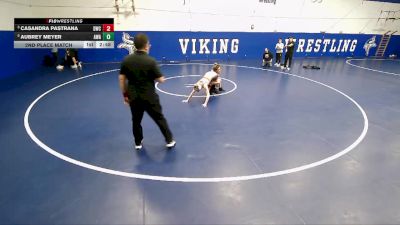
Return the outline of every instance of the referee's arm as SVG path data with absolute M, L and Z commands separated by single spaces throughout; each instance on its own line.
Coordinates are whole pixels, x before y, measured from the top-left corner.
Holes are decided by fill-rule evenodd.
M 153 77 L 155 81 L 160 83 L 164 83 L 166 79 L 165 78 L 161 72 L 160 69 L 155 60 L 154 60 L 152 65 L 152 69 Z
M 154 80 L 160 83 L 164 83 L 166 79 L 164 78 L 166 77 L 162 76 L 157 78 Z
M 119 74 L 119 86 L 122 92 L 122 93 L 127 92 L 127 79 L 125 75 L 123 74 Z
M 123 74 L 119 74 L 119 86 L 123 95 L 124 98 L 124 102 L 127 104 L 129 104 L 130 100 L 129 101 L 129 96 L 127 90 L 127 79 L 125 75 Z

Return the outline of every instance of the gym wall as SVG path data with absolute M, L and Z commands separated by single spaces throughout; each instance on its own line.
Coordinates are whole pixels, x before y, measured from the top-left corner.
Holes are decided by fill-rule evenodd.
M 20 73 L 30 71 L 36 68 L 40 67 L 44 55 L 50 50 L 44 49 L 14 49 L 13 43 L 14 37 L 13 26 L 15 17 L 33 17 L 32 12 L 28 6 L 26 6 L 26 0 L 16 0 L 12 1 L 0 1 L 0 48 L 2 52 L 2 56 L 0 61 L 0 65 L 2 69 L 0 71 L 0 79 L 3 78 Z
M 255 0 L 232 1 L 228 0 L 135 0 L 133 9 L 131 0 L 118 0 L 118 13 L 115 6 L 115 0 L 50 0 L 8 0 L 0 2 L 0 46 L 7 57 L 2 62 L 10 68 L 0 74 L 2 77 L 30 70 L 40 66 L 42 58 L 50 50 L 38 49 L 13 49 L 13 18 L 18 17 L 56 17 L 60 18 L 81 17 L 115 17 L 115 46 L 121 43 L 122 32 L 128 32 L 131 36 L 141 30 L 149 34 L 152 44 L 151 55 L 159 60 L 256 59 L 260 58 L 264 48 L 273 49 L 277 39 L 292 36 L 297 40 L 296 57 L 334 56 L 339 57 L 366 57 L 365 43 L 375 36 L 375 42 L 377 46 L 384 32 L 394 31 L 400 27 L 400 20 L 389 20 L 383 19 L 389 16 L 399 17 L 400 13 L 387 16 L 383 11 L 393 11 L 400 10 L 400 4 L 354 0 L 276 0 L 276 4 Z M 126 50 L 117 48 L 109 50 L 80 49 L 80 57 L 84 62 L 119 61 L 127 54 Z M 400 53 L 400 36 L 396 33 L 392 37 L 385 55 Z M 367 56 L 375 56 L 376 47 L 371 47 Z
M 155 59 L 168 61 L 175 60 L 215 60 L 260 59 L 265 48 L 268 48 L 275 52 L 274 48 L 278 38 L 287 39 L 290 35 L 296 39 L 295 57 L 319 57 L 323 56 L 336 57 L 366 57 L 366 50 L 364 46 L 367 41 L 375 36 L 375 43 L 379 44 L 381 36 L 369 34 L 344 34 L 302 33 L 281 33 L 275 32 L 271 33 L 241 32 L 166 32 L 153 31 L 147 32 L 152 46 L 150 53 Z M 111 50 L 80 50 L 80 56 L 88 61 L 120 61 L 128 54 L 128 50 L 116 48 Z M 394 54 L 400 45 L 400 36 L 392 36 L 391 40 L 385 55 Z M 122 43 L 122 32 L 115 32 L 115 45 Z M 371 47 L 367 56 L 374 56 L 376 51 L 377 47 Z M 133 36 L 138 32 L 127 32 L 125 32 Z

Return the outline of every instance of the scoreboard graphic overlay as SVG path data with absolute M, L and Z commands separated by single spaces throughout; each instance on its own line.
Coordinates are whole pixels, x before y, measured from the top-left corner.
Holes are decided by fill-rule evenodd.
M 114 48 L 114 18 L 14 18 L 14 48 L 99 48 Z

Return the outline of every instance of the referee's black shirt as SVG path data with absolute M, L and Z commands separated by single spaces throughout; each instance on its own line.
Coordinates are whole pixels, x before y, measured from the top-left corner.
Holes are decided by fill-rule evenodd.
M 163 76 L 154 58 L 150 57 L 146 52 L 142 51 L 138 51 L 126 57 L 122 63 L 120 73 L 126 76 L 128 80 L 128 89 L 129 95 L 132 100 L 150 100 L 158 97 L 155 90 L 154 80 Z

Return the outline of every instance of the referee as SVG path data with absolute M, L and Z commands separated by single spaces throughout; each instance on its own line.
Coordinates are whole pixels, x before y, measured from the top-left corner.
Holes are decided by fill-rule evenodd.
M 125 104 L 129 104 L 132 116 L 133 134 L 135 141 L 135 149 L 138 150 L 142 149 L 143 135 L 141 123 L 145 110 L 158 126 L 165 138 L 167 148 L 173 148 L 176 143 L 170 130 L 167 122 L 162 112 L 162 108 L 160 104 L 159 97 L 155 90 L 154 80 L 155 81 L 162 83 L 166 80 L 161 73 L 155 59 L 148 55 L 150 47 L 150 44 L 147 35 L 141 33 L 134 36 L 134 44 L 137 50 L 134 54 L 129 55 L 122 61 L 119 78 L 119 85 L 123 95 Z

